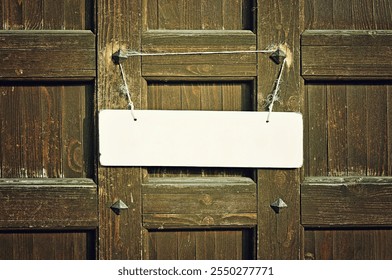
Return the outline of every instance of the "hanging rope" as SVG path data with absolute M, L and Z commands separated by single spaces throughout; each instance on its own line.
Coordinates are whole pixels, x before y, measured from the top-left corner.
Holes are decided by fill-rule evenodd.
M 126 57 L 139 56 L 165 56 L 186 55 L 203 55 L 224 54 L 238 54 L 259 53 L 265 53 L 270 54 L 276 52 L 276 50 L 234 50 L 232 51 L 208 51 L 186 52 L 172 52 L 150 53 L 146 53 L 134 51 L 127 51 L 122 54 Z
M 268 113 L 266 122 L 268 123 L 270 119 L 270 115 L 273 109 L 274 103 L 279 100 L 279 96 L 280 86 L 282 80 L 282 76 L 286 61 L 286 58 L 285 58 L 282 63 L 279 72 L 278 77 L 275 82 L 275 86 L 273 91 L 267 98 Z
M 135 122 L 137 119 L 134 113 L 134 105 L 132 101 L 130 92 L 127 84 L 125 72 L 124 71 L 121 62 L 120 62 L 118 63 L 120 68 L 122 80 L 123 80 L 123 88 L 126 95 L 128 99 L 128 106 L 127 106 L 131 111 L 132 116 Z

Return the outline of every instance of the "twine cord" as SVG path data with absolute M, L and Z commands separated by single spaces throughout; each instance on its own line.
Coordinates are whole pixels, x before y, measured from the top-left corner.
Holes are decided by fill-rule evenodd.
M 270 115 L 273 109 L 274 103 L 279 100 L 279 95 L 280 85 L 282 80 L 282 76 L 284 68 L 286 61 L 286 59 L 284 59 L 281 65 L 279 72 L 278 77 L 275 82 L 275 87 L 271 95 L 267 98 L 268 100 L 268 113 L 266 122 L 268 123 L 270 120 Z
M 126 57 L 139 56 L 164 56 L 185 55 L 203 55 L 224 54 L 238 54 L 259 53 L 273 53 L 277 50 L 236 50 L 238 51 L 232 50 L 234 51 L 208 51 L 188 52 L 171 52 L 153 53 L 149 53 L 134 51 L 127 51 L 125 54 Z
M 132 116 L 135 122 L 137 119 L 134 113 L 134 105 L 132 101 L 129 89 L 127 83 L 125 73 L 124 71 L 121 63 L 119 63 L 120 71 L 121 71 L 121 75 L 123 82 L 124 90 L 126 94 L 128 100 L 128 104 L 127 106 L 131 111 Z

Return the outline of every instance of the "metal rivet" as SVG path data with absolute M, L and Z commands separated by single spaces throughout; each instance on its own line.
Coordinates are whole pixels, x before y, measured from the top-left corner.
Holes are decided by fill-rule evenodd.
M 270 204 L 270 206 L 275 212 L 276 213 L 278 214 L 282 208 L 284 208 L 288 207 L 286 203 L 280 198 L 277 199 L 277 200 Z
M 120 49 L 121 50 L 119 50 L 112 55 L 113 62 L 116 64 L 120 64 L 120 63 L 128 58 L 128 57 L 125 52 Z
M 277 64 L 281 64 L 286 57 L 286 53 L 280 49 L 278 48 L 277 50 L 270 55 L 270 58 Z
M 121 200 L 117 200 L 115 203 L 110 206 L 110 207 L 113 211 L 114 212 L 118 215 L 120 215 L 120 213 L 123 209 L 124 210 L 128 209 L 128 206 Z

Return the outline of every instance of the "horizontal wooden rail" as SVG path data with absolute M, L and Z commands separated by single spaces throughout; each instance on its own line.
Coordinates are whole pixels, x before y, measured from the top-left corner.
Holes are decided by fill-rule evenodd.
M 307 80 L 381 80 L 392 79 L 392 31 L 380 30 L 381 31 L 369 30 L 308 30 L 303 33 L 301 38 L 302 72 L 302 76 Z
M 392 215 L 386 215 L 386 213 L 392 213 L 392 177 L 309 177 L 302 183 L 301 190 L 301 202 L 302 224 L 309 227 L 316 226 L 374 226 L 381 225 L 383 226 L 392 225 Z
M 96 75 L 95 48 L 95 35 L 90 31 L 0 31 L 0 59 L 1 63 L 0 72 L 0 80 L 90 80 L 94 79 Z
M 52 229 L 56 228 L 60 229 L 67 228 L 94 228 L 98 226 L 97 209 L 97 188 L 94 182 L 89 179 L 0 179 L 0 229 L 20 228 L 23 229 L 43 229 L 48 228 Z
M 225 77 L 251 77 L 256 76 L 256 53 L 246 53 L 244 54 L 219 54 L 199 55 L 153 56 L 143 57 L 142 75 L 147 78 L 168 77 L 177 79 L 187 77 L 220 77 L 220 79 L 225 79 Z M 149 31 L 144 33 L 142 39 L 142 51 L 150 53 L 163 52 L 182 52 L 223 51 L 256 50 L 256 35 L 249 31 L 237 31 L 233 30 L 225 31 L 182 31 L 166 30 L 164 31 Z

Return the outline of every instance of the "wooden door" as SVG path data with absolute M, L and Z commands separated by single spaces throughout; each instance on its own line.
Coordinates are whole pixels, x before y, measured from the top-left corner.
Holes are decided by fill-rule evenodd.
M 302 55 L 302 75 L 306 80 L 305 94 L 306 100 L 305 112 L 307 121 L 305 133 L 306 142 L 305 147 L 306 154 L 304 169 L 305 178 L 301 190 L 301 221 L 305 228 L 304 255 L 305 259 L 391 259 L 392 232 L 391 227 L 391 203 L 392 199 L 391 184 L 391 117 L 391 84 L 392 6 L 391 1 L 377 0 L 317 1 L 304 1 L 305 30 L 302 35 L 301 47 Z
M 98 174 L 100 196 L 100 257 L 104 259 L 118 258 L 155 259 L 244 259 L 271 258 L 298 259 L 300 255 L 300 227 L 299 202 L 300 170 L 261 170 L 234 168 L 163 168 L 158 166 L 149 168 L 111 168 L 100 166 Z M 299 74 L 299 56 L 299 4 L 291 1 L 209 1 L 197 0 L 175 1 L 148 0 L 138 1 L 100 1 L 98 12 L 98 109 L 127 109 L 127 99 L 119 94 L 119 89 L 123 83 L 119 66 L 112 62 L 112 55 L 120 49 L 124 52 L 185 52 L 275 49 L 279 47 L 288 54 L 283 101 L 274 108 L 281 111 L 299 111 L 301 80 Z M 133 56 L 121 62 L 136 109 L 242 111 L 265 110 L 265 100 L 272 90 L 280 67 L 270 59 L 268 54 L 247 53 L 243 54 L 229 54 L 157 56 Z M 277 213 L 269 206 L 280 197 L 289 205 L 288 210 Z M 109 207 L 114 203 L 121 200 L 129 207 L 116 214 Z
M 0 245 L 0 259 L 240 259 L 390 259 L 391 229 L 391 128 L 391 5 L 388 0 L 216 0 L 104 0 L 92 1 L 4 0 L 0 5 Z M 304 165 L 302 169 L 174 168 L 104 167 L 98 164 L 96 114 L 101 109 L 126 109 L 127 99 L 120 91 L 123 84 L 119 67 L 113 60 L 113 54 L 119 50 L 154 52 L 245 50 L 262 50 L 281 47 L 287 56 L 281 87 L 281 100 L 273 106 L 275 111 L 301 111 L 304 116 Z M 264 103 L 271 92 L 280 69 L 266 54 L 239 54 L 157 57 L 131 57 L 121 62 L 136 109 L 223 110 L 266 110 Z M 288 205 L 278 213 L 271 208 L 271 203 L 280 198 Z M 121 201 L 129 207 L 118 211 L 113 207 Z
M 94 126 L 93 117 L 95 65 L 95 36 L 93 32 L 94 7 L 93 1 L 3 0 L 0 4 L 0 202 L 0 259 L 92 259 L 96 257 L 97 204 L 97 190 L 94 180 Z

